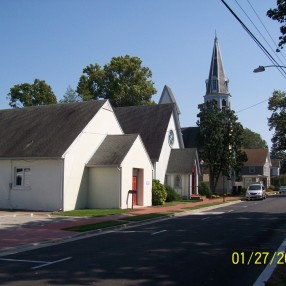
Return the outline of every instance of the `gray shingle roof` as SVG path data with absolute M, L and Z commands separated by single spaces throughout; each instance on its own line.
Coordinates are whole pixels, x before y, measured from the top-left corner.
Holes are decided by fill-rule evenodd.
M 172 113 L 174 109 L 174 104 L 162 104 L 147 106 L 137 106 L 123 107 L 115 108 L 114 110 L 120 124 L 125 134 L 140 134 L 140 135 L 148 153 L 150 158 L 153 162 L 159 160 L 160 154 L 169 123 Z
M 185 128 L 181 128 L 185 148 L 199 148 L 199 136 L 200 128 L 198 127 L 187 127 Z
M 105 139 L 90 160 L 87 165 L 88 167 L 95 166 L 114 166 L 112 165 L 118 166 L 121 164 L 131 147 L 138 136 L 137 134 L 133 134 L 129 135 L 107 135 Z
M 167 169 L 167 173 L 174 174 L 174 173 L 187 174 L 191 174 L 192 172 L 192 168 L 194 167 L 196 158 L 196 153 L 197 149 L 195 148 L 188 148 L 184 149 L 172 149 L 171 152 Z
M 46 157 L 61 157 L 67 149 L 87 124 L 91 120 L 104 104 L 106 100 L 94 101 L 76 103 L 39 106 L 15 109 L 0 110 L 0 158 Z

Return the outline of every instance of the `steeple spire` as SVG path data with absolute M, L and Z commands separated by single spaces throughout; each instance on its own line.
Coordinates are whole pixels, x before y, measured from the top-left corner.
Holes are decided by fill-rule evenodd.
M 230 95 L 228 89 L 228 79 L 225 75 L 223 67 L 222 59 L 221 55 L 217 35 L 215 31 L 214 47 L 212 55 L 210 68 L 208 80 L 206 80 L 206 89 L 205 102 L 213 100 L 216 100 L 220 109 L 230 106 L 229 101 L 229 97 Z

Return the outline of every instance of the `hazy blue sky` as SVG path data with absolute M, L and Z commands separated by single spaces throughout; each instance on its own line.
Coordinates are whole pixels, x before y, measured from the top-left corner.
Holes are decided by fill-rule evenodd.
M 102 66 L 110 61 L 113 56 L 122 56 L 126 55 L 137 56 L 142 59 L 143 65 L 151 69 L 157 92 L 153 99 L 157 102 L 165 84 L 172 89 L 182 113 L 180 118 L 182 127 L 195 126 L 197 120 L 198 104 L 202 103 L 205 92 L 205 81 L 208 76 L 215 32 L 218 37 L 226 75 L 229 79 L 229 89 L 232 96 L 230 105 L 237 113 L 240 122 L 246 127 L 260 134 L 270 145 L 272 134 L 268 131 L 267 118 L 271 115 L 267 109 L 267 99 L 271 96 L 274 89 L 285 90 L 286 79 L 274 68 L 269 68 L 263 73 L 256 74 L 251 71 L 259 65 L 267 65 L 271 63 L 220 0 L 43 0 L 0 0 L 0 109 L 9 108 L 7 96 L 11 87 L 24 82 L 32 83 L 35 78 L 46 81 L 52 88 L 58 99 L 62 98 L 69 85 L 75 89 L 84 67 L 92 63 L 98 63 Z M 265 16 L 269 8 L 276 7 L 276 0 L 229 0 L 226 1 L 271 53 L 270 49 L 236 3 L 240 4 L 270 43 L 272 43 L 249 4 L 253 6 L 275 41 L 278 42 L 279 24 Z

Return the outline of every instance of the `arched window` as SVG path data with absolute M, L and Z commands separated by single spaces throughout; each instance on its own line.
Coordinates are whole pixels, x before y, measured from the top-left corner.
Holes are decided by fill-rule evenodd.
M 181 188 L 182 184 L 182 179 L 180 175 L 176 175 L 175 178 L 174 187 L 177 188 Z

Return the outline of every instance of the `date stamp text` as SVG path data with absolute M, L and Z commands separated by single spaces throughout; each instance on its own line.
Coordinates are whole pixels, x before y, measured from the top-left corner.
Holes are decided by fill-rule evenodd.
M 253 251 L 249 253 L 247 252 L 233 252 L 231 258 L 231 260 L 232 264 L 237 265 L 239 264 L 244 265 L 252 265 L 250 264 L 259 265 L 264 265 L 269 264 L 271 265 L 275 263 L 278 264 L 282 265 L 286 265 L 286 253 L 284 252 L 277 252 L 271 253 L 267 251 Z

